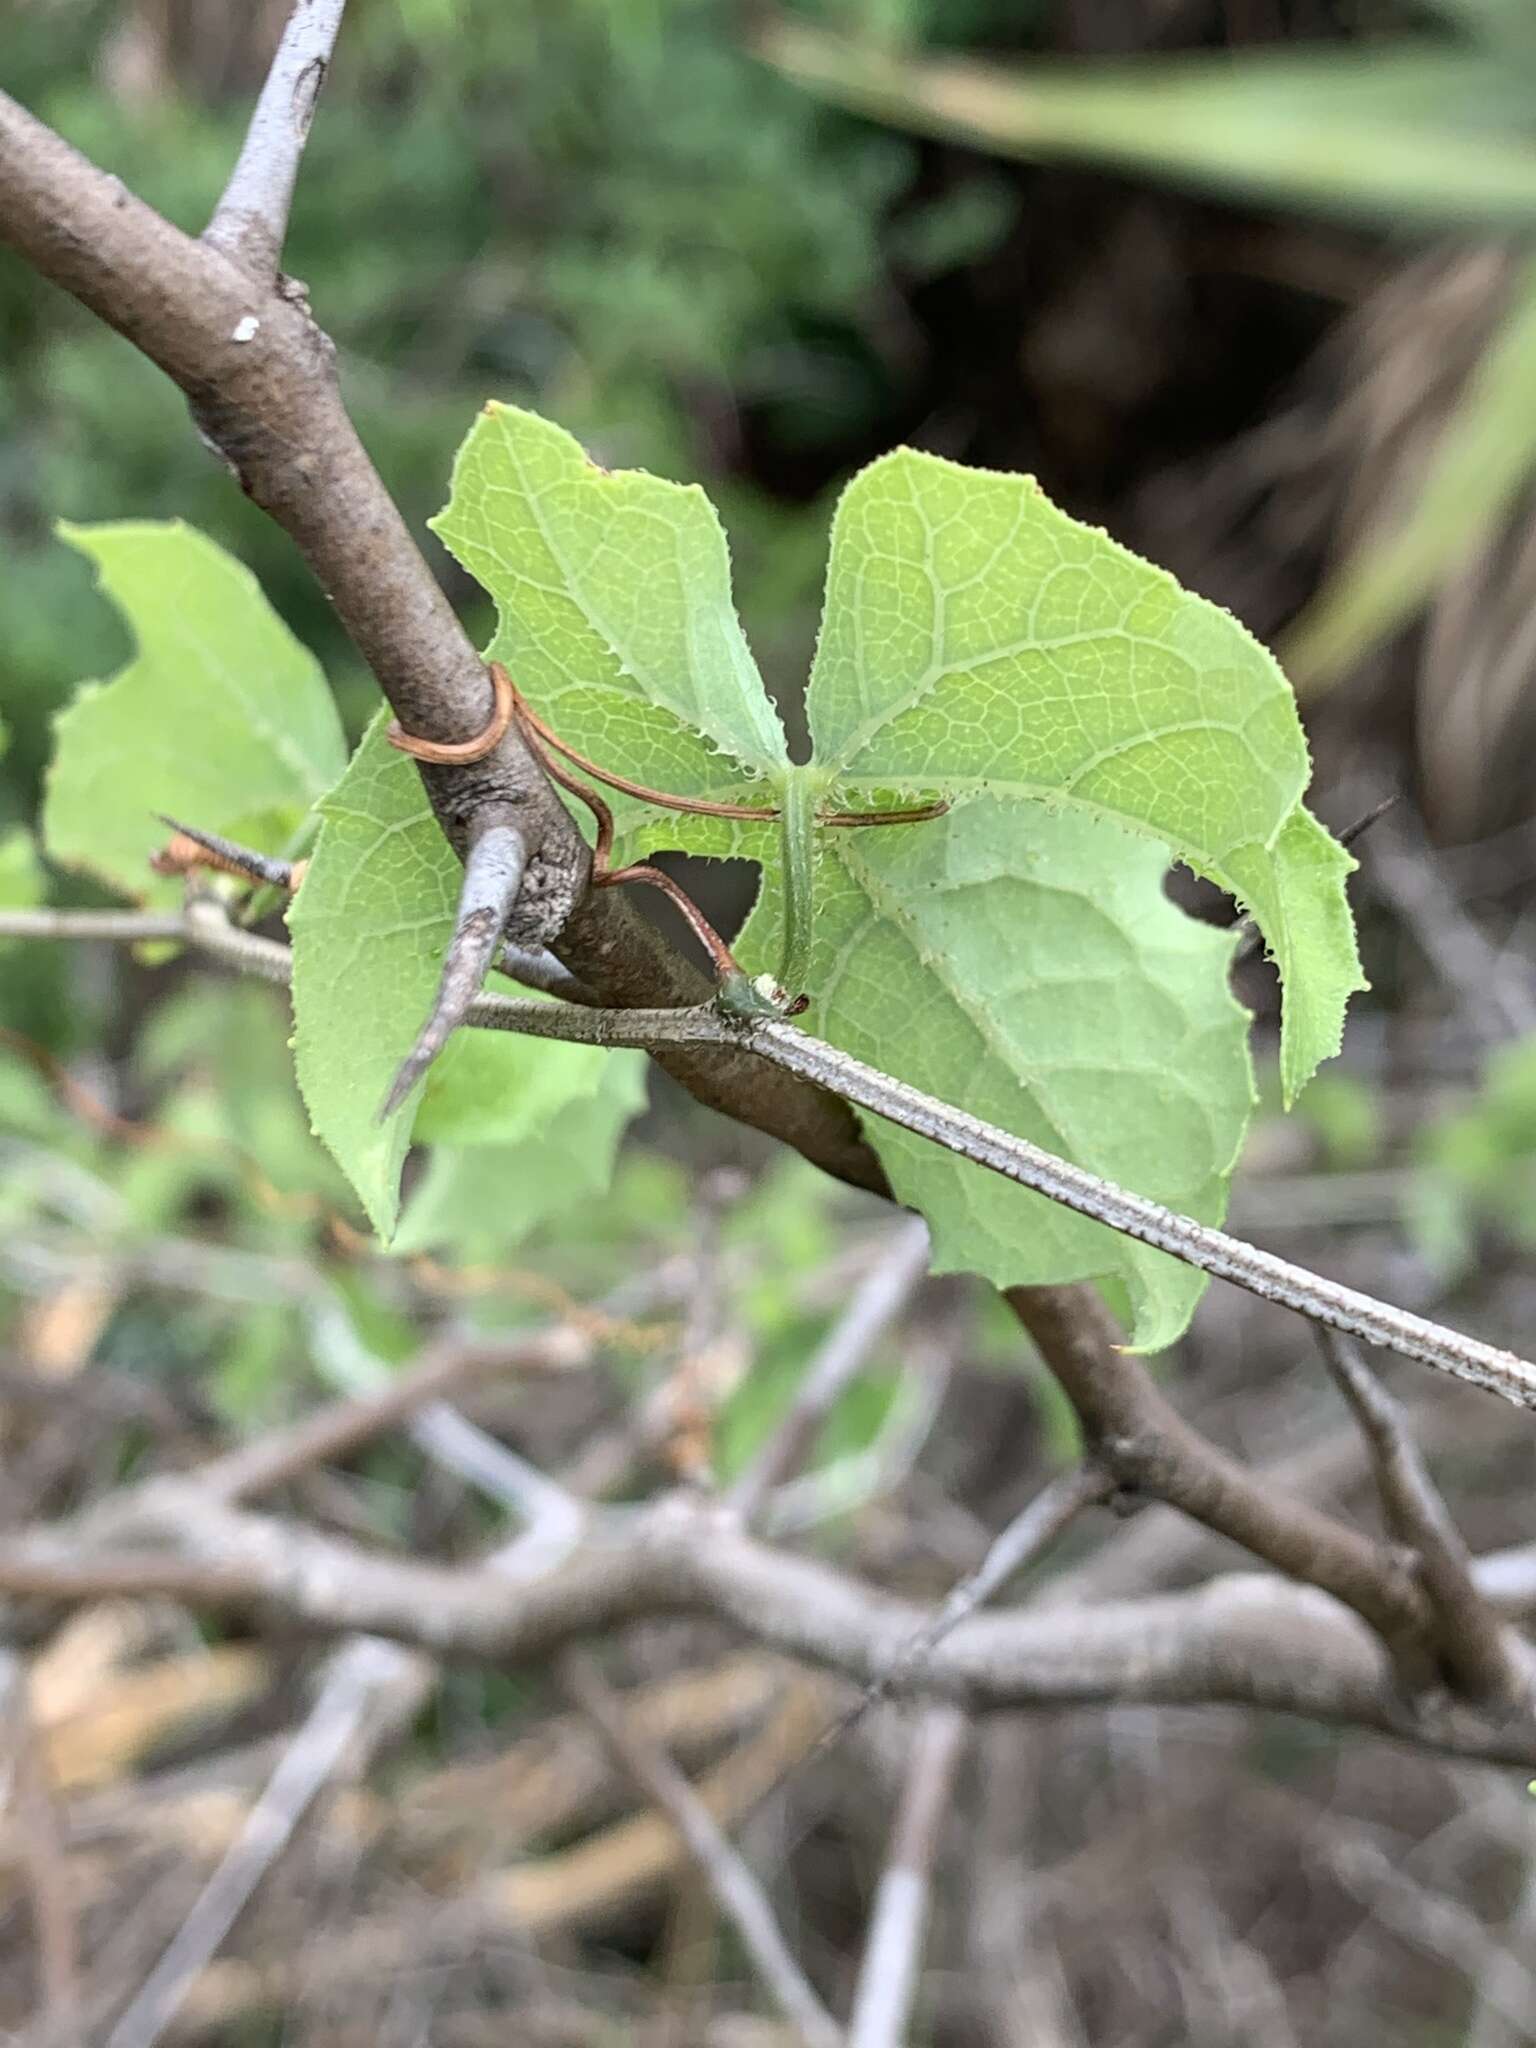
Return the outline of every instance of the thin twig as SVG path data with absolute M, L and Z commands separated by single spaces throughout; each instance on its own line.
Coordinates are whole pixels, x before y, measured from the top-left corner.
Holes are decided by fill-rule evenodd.
M 410 1419 L 424 1407 L 493 1374 L 570 1370 L 591 1356 L 591 1339 L 563 1324 L 548 1330 L 498 1339 L 447 1338 L 428 1345 L 414 1367 L 388 1377 L 378 1385 L 324 1406 L 284 1429 L 272 1431 L 204 1466 L 196 1476 L 216 1497 L 233 1503 L 270 1493 L 312 1467 L 348 1456 L 370 1440 Z
M 153 2048 L 177 2013 L 190 1988 L 218 1950 L 264 1876 L 284 1852 L 308 1809 L 345 1766 L 356 1767 L 365 1753 L 414 1711 L 432 1673 L 425 1659 L 407 1657 L 396 1644 L 363 1637 L 342 1646 L 328 1661 L 319 1694 L 230 1846 L 175 1935 L 112 2030 L 105 2048 Z
M 749 1053 L 1076 1212 L 1313 1320 L 1498 1394 L 1518 1406 L 1536 1408 L 1536 1367 L 1520 1357 L 1344 1286 L 1151 1201 L 923 1092 L 780 1020 L 729 1018 L 714 1008 L 599 1010 L 484 995 L 472 1006 L 466 1021 L 477 1026 L 612 1048 L 712 1047 Z M 291 978 L 291 956 L 285 947 L 230 928 L 214 904 L 192 905 L 181 936 L 239 968 L 282 982 Z M 68 912 L 0 912 L 0 937 L 71 937 Z M 145 935 L 126 925 L 107 935 L 129 940 Z
M 878 1258 L 799 1380 L 792 1401 L 773 1433 L 727 1495 L 730 1503 L 747 1523 L 759 1513 L 770 1492 L 801 1467 L 828 1412 L 892 1324 L 926 1273 L 930 1243 L 927 1225 L 919 1218 L 910 1218 L 893 1232 Z
M 406 1420 L 406 1431 L 412 1442 L 435 1462 L 524 1520 L 525 1534 L 497 1554 L 491 1563 L 505 1575 L 530 1576 L 546 1570 L 567 1554 L 578 1539 L 588 1516 L 583 1504 L 512 1449 L 465 1418 L 439 1398 L 415 1410 Z M 316 1362 L 333 1382 L 362 1397 L 388 1393 L 392 1377 L 386 1365 L 365 1347 L 353 1323 L 337 1303 L 325 1303 L 310 1319 Z
M 885 1668 L 872 1676 L 857 1698 L 832 1721 L 804 1761 L 808 1769 L 837 1747 L 873 1707 L 896 1691 L 919 1690 L 924 1665 L 947 1636 L 986 1603 L 1015 1575 L 1042 1557 L 1079 1513 L 1113 1493 L 1111 1476 L 1090 1462 L 1054 1478 L 998 1535 L 975 1571 L 954 1586 L 933 1614 L 900 1645 Z
M 1502 1623 L 1477 1591 L 1468 1551 L 1423 1460 L 1401 1406 L 1382 1385 L 1349 1338 L 1321 1326 L 1317 1332 L 1323 1355 L 1366 1443 L 1385 1520 L 1393 1537 L 1412 1551 L 1435 1624 L 1435 1648 L 1446 1677 L 1467 1698 L 1507 1704 L 1520 1696 L 1523 1681 L 1508 1648 Z
M 561 1658 L 561 1678 L 571 1697 L 592 1720 L 629 1776 L 676 1827 L 719 1908 L 735 1929 L 764 1987 L 811 2048 L 842 2048 L 843 2035 L 791 1953 L 762 1887 L 688 1780 L 665 1753 L 637 1732 L 590 1655 L 574 1651 Z
M 300 162 L 343 16 L 346 0 L 296 0 L 251 118 L 240 154 L 202 239 L 254 275 L 267 279 L 275 275 L 281 254 Z
M 14 1812 L 29 1894 L 41 1997 L 38 2027 L 31 2037 L 43 2048 L 84 2048 L 85 2036 L 80 1989 L 79 1932 L 61 1826 L 45 1757 L 32 1716 L 26 1667 L 12 1651 L 0 1652 L 0 1812 L 9 1804 Z
M 968 1720 L 957 1707 L 941 1707 L 928 1710 L 919 1720 L 891 1839 L 890 1855 L 877 1889 L 849 2027 L 848 2048 L 901 2048 L 906 2041 L 919 1974 L 932 1881 L 945 1816 L 968 1737 Z
M 1536 1031 L 1536 998 L 1527 975 L 1511 973 L 1508 959 L 1500 955 L 1450 884 L 1437 855 L 1415 820 L 1400 811 L 1374 840 L 1365 868 L 1366 876 L 1399 917 L 1476 1036 L 1487 1043 Z

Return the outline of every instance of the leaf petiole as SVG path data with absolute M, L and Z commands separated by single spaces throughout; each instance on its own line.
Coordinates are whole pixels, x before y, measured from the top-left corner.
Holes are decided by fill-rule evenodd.
M 636 880 L 661 889 L 678 906 L 709 953 L 716 970 L 719 1006 L 734 1016 L 799 1015 L 808 1005 L 808 997 L 796 992 L 809 964 L 814 902 L 814 829 L 819 825 L 858 828 L 926 822 L 948 811 L 947 800 L 872 812 L 824 812 L 818 807 L 826 779 L 810 766 L 791 767 L 785 777 L 783 806 L 751 806 L 661 791 L 605 769 L 567 744 L 541 719 L 498 663 L 491 665 L 494 678 L 509 691 L 514 715 L 526 740 L 555 781 L 589 807 L 599 827 L 593 857 L 594 887 Z M 608 787 L 654 806 L 687 814 L 780 824 L 784 875 L 784 935 L 778 978 L 747 976 L 723 940 L 689 896 L 663 872 L 645 863 L 615 871 L 608 866 L 615 832 L 612 812 L 596 793 L 570 776 L 557 755 Z

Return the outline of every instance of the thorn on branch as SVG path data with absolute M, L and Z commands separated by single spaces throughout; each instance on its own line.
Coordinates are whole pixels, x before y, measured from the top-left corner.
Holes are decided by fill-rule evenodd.
M 452 940 L 447 949 L 435 1004 L 411 1051 L 397 1073 L 379 1116 L 380 1123 L 395 1113 L 427 1071 L 480 993 L 485 977 L 501 946 L 505 925 L 517 899 L 526 866 L 527 850 L 522 833 L 510 824 L 497 824 L 483 831 L 469 849 Z
M 504 944 L 495 964 L 498 971 L 524 987 L 588 1007 L 596 1007 L 599 1001 L 594 991 L 567 968 L 547 949 L 528 949 L 509 942 Z
M 267 856 L 217 834 L 207 832 L 158 813 L 160 821 L 172 829 L 173 838 L 150 858 L 150 867 L 161 876 L 188 875 L 205 868 L 276 888 L 290 894 L 298 889 L 309 864 L 304 860 L 290 862 Z

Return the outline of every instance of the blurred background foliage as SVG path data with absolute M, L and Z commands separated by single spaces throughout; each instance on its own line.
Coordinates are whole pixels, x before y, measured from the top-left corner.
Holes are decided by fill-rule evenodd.
M 474 594 L 426 534 L 456 447 L 479 404 L 530 402 L 581 435 L 604 461 L 700 479 L 731 534 L 742 612 L 770 683 L 793 715 L 810 648 L 832 495 L 852 467 L 904 438 L 962 460 L 1028 471 L 1281 648 L 1304 692 L 1321 808 L 1334 827 L 1401 790 L 1409 836 L 1363 842 L 1358 896 L 1373 990 L 1357 1007 L 1344 1059 L 1287 1123 L 1261 1122 L 1233 1223 L 1354 1283 L 1528 1348 L 1536 1244 L 1536 15 L 1526 0 L 816 0 L 782 12 L 725 0 L 355 0 L 310 144 L 287 252 L 339 357 L 366 444 L 477 631 Z M 264 991 L 92 950 L 0 947 L 0 1331 L 19 1351 L 171 1388 L 188 1428 L 254 1427 L 316 1399 L 360 1355 L 387 1369 L 424 1319 L 451 1314 L 493 1329 L 561 1312 L 714 1246 L 713 1385 L 724 1468 L 738 1469 L 790 1397 L 879 1213 L 658 1084 L 605 1192 L 542 1161 L 539 1214 L 486 1207 L 473 1234 L 379 1257 L 308 1130 L 289 1075 L 282 1006 Z M 81 678 L 109 674 L 127 652 L 79 556 L 53 535 L 58 519 L 186 518 L 254 571 L 332 681 L 355 734 L 376 700 L 307 570 L 199 445 L 169 383 L 77 309 L 0 253 L 0 899 L 26 885 L 24 843 L 2 837 L 35 812 L 52 718 Z M 931 1591 L 933 1557 L 963 1558 L 977 1519 L 990 1524 L 1069 1452 L 1073 1427 L 994 1303 L 939 1290 L 965 1404 L 930 1435 L 942 1388 L 903 1339 L 856 1383 L 822 1436 L 820 1489 L 805 1507 Z M 11 0 L 0 38 L 6 88 L 194 232 L 221 188 L 286 0 Z M 1461 2040 L 1462 1982 L 1441 1960 L 1405 1977 L 1390 1943 L 1326 1975 L 1340 1913 L 1281 1896 L 1318 1811 L 1353 1800 L 1431 1843 L 1460 1786 L 1351 1767 L 1322 1736 L 1193 1744 L 1184 1791 L 1208 1785 L 1214 1868 L 1250 1784 L 1284 1784 L 1297 1820 L 1254 1793 L 1240 1881 L 1282 1930 L 1283 1967 L 1317 1989 L 1343 2040 L 1385 2023 L 1392 2039 Z M 1314 1374 L 1297 1393 L 1294 1330 L 1225 1295 L 1213 1298 L 1176 1360 L 1183 1401 L 1241 1445 L 1288 1441 L 1320 1412 Z M 1438 1442 L 1454 1441 L 1481 1545 L 1530 1534 L 1501 1419 L 1437 1391 Z M 1077 1736 L 1076 1761 L 1037 1800 L 1037 1844 L 1103 1829 L 1140 1737 Z M 358 1465 L 371 1528 L 433 1539 L 457 1527 L 413 1451 L 370 1452 Z M 135 1466 L 154 1433 L 82 1437 L 13 1513 L 64 1509 Z M 1063 1937 L 1063 1965 L 1098 1997 L 1096 2040 L 1147 2039 L 1144 1984 Z M 493 1419 L 552 1465 L 608 1412 L 572 1390 Z M 1144 1842 L 1085 1879 L 1121 1950 L 1154 1911 Z M 658 1377 L 645 1317 L 620 1321 L 607 1362 L 625 1400 Z M 1515 1881 L 1507 1833 L 1453 1874 L 1493 1916 Z M 490 1685 L 453 1711 L 481 1730 L 524 1696 Z M 900 1523 L 878 1517 L 888 1474 L 919 1468 Z M 1267 1029 L 1273 992 L 1260 962 L 1239 990 Z M 1187 2014 L 1163 2038 L 1230 2039 Z M 89 901 L 79 877 L 50 877 L 56 901 Z

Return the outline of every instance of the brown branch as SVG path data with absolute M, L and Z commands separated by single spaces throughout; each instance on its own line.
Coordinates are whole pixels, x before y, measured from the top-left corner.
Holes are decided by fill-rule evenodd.
M 1328 1367 L 1365 1441 L 1384 1516 L 1392 1536 L 1412 1554 L 1414 1570 L 1429 1604 L 1432 1626 L 1429 1635 L 1446 1681 L 1466 1698 L 1509 1706 L 1522 1699 L 1530 1680 L 1511 1651 L 1503 1624 L 1476 1588 L 1469 1554 L 1423 1461 L 1400 1404 L 1387 1392 L 1350 1339 L 1320 1326 L 1316 1332 Z
M 200 1468 L 196 1480 L 218 1500 L 232 1504 L 268 1494 L 317 1465 L 346 1457 L 374 1438 L 417 1414 L 420 1410 L 493 1374 L 567 1370 L 586 1361 L 593 1349 L 591 1340 L 572 1328 L 558 1326 L 546 1332 L 495 1339 L 445 1339 L 427 1346 L 417 1364 L 376 1391 L 336 1400 L 283 1429 L 272 1431 Z
M 1367 1537 L 1249 1473 L 1185 1422 L 1138 1363 L 1115 1351 L 1116 1328 L 1095 1295 L 1085 1288 L 1012 1289 L 1007 1298 L 1037 1343 L 1077 1414 L 1089 1449 L 1127 1490 L 1175 1507 L 1297 1580 L 1319 1587 L 1352 1608 L 1387 1642 L 1400 1646 L 1421 1637 L 1425 1617 L 1423 1600 L 1409 1573 Z

